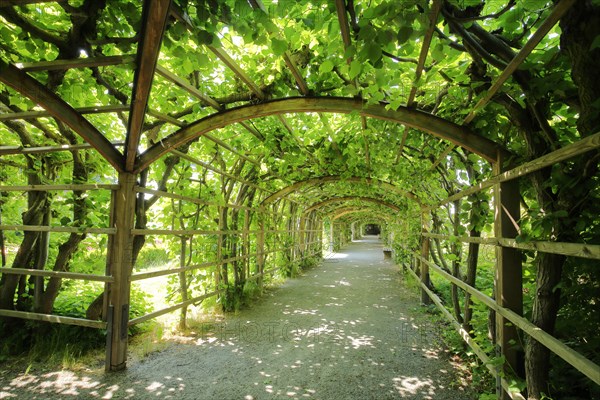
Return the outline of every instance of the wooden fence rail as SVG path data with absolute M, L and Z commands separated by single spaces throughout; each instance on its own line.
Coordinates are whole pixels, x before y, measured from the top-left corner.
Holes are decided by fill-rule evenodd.
M 82 227 L 75 227 L 53 226 L 29 225 L 0 225 L 0 231 L 23 231 L 46 232 L 75 233 L 105 234 L 112 235 L 116 234 L 116 228 L 104 228 Z
M 529 250 L 584 258 L 595 259 L 600 259 L 600 245 L 560 242 L 542 241 L 522 242 L 518 242 L 514 239 L 504 238 L 496 238 L 492 237 L 488 238 L 474 237 L 460 237 L 426 232 L 422 232 L 422 236 L 436 239 L 449 240 L 451 241 L 456 240 L 465 243 L 476 243 L 486 245 L 491 245 L 507 247 L 524 250 Z
M 457 278 L 446 272 L 440 267 L 423 257 L 419 253 L 415 253 L 415 256 L 445 278 L 469 293 L 488 307 L 500 314 L 520 329 L 538 341 L 597 384 L 600 384 L 600 366 L 596 364 L 532 323 L 523 317 L 517 314 L 511 310 L 498 305 L 495 300 Z
M 106 329 L 107 325 L 106 322 L 77 318 L 55 315 L 38 313 L 28 312 L 0 309 L 0 316 L 17 318 L 31 320 L 42 321 L 46 322 L 80 326 L 101 329 Z
M 67 279 L 82 280 L 104 282 L 110 283 L 114 282 L 114 278 L 110 276 L 89 274 L 59 271 L 18 268 L 2 267 L 4 268 L 0 268 L 0 274 L 8 274 L 27 275 L 49 277 L 55 277 Z
M 600 148 L 600 131 L 592 135 L 531 161 L 510 170 L 497 175 L 489 179 L 457 193 L 443 200 L 432 206 L 426 207 L 426 209 L 430 210 L 480 191 L 491 187 L 496 184 L 512 180 L 529 174 L 554 164 L 585 153 Z
M 410 268 L 406 268 L 420 286 L 429 296 L 434 303 L 446 318 L 450 321 L 461 337 L 465 342 L 473 351 L 486 367 L 493 377 L 498 378 L 499 369 L 492 364 L 490 358 L 473 339 L 469 334 L 446 308 L 443 304 L 441 299 L 424 284 L 420 281 L 420 277 Z M 503 389 L 509 394 L 512 399 L 525 400 L 522 394 L 512 389 L 506 379 L 501 378 L 501 384 Z

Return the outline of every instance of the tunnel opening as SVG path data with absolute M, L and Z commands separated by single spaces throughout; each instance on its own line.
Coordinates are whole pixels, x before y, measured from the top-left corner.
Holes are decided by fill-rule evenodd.
M 381 232 L 381 227 L 378 225 L 380 224 L 366 224 L 364 228 L 364 234 L 367 235 L 379 235 Z

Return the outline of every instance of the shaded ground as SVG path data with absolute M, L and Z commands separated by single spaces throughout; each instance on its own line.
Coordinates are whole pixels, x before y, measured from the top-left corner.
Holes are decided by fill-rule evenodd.
M 122 373 L 104 375 L 100 369 L 83 372 L 61 371 L 12 375 L 4 373 L 0 376 L 0 398 L 123 398 L 234 399 L 304 398 L 327 399 L 468 399 L 477 397 L 465 393 L 458 381 L 456 368 L 441 349 L 436 326 L 415 310 L 418 305 L 416 297 L 403 288 L 398 268 L 383 258 L 382 247 L 375 237 L 367 237 L 362 241 L 354 243 L 302 277 L 288 281 L 279 289 L 266 296 L 251 309 L 223 321 L 201 324 L 191 343 L 175 344 L 138 362 L 130 362 L 128 370 Z

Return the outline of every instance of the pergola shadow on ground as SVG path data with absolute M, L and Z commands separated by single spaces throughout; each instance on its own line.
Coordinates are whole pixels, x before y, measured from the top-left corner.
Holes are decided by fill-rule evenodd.
M 5 374 L 0 379 L 0 393 L 5 396 L 57 398 L 82 397 L 214 399 L 237 398 L 253 399 L 276 398 L 317 398 L 338 399 L 361 398 L 446 399 L 470 399 L 475 395 L 469 392 L 464 368 L 453 362 L 444 348 L 439 322 L 419 312 L 419 302 L 416 293 L 402 282 L 404 278 L 395 262 L 383 257 L 383 243 L 375 236 L 367 236 L 344 247 L 318 266 L 269 293 L 251 308 L 215 321 L 206 320 L 194 327 L 195 334 L 187 338 L 187 343 L 173 343 L 164 350 L 150 355 L 144 360 L 131 363 L 126 373 L 117 375 L 103 375 L 97 369 L 96 373 L 64 371 L 31 371 L 27 374 L 16 376 Z
M 388 253 L 420 281 L 421 303 L 434 303 L 496 379 L 499 398 L 524 398 L 518 389 L 527 386 L 527 397 L 542 398 L 549 387 L 568 392 L 572 383 L 561 380 L 574 373 L 577 390 L 589 397 L 600 382 L 594 337 L 600 327 L 592 317 L 600 254 L 598 155 L 600 144 L 599 82 L 598 78 L 600 9 L 596 2 L 574 0 L 469 2 L 460 0 L 288 2 L 237 1 L 125 0 L 110 5 L 103 1 L 0 0 L 0 246 L 2 251 L 0 289 L 0 333 L 26 348 L 45 331 L 25 322 L 32 320 L 96 329 L 106 336 L 106 372 L 126 369 L 129 334 L 138 324 L 177 311 L 183 328 L 190 306 L 210 301 L 231 312 L 270 281 L 296 275 L 360 236 L 366 224 L 378 225 Z M 138 289 L 152 278 L 164 279 L 164 307 L 148 310 Z M 432 282 L 439 278 L 452 294 L 440 299 Z M 157 254 L 168 260 L 155 269 L 147 261 Z M 480 247 L 493 256 L 493 262 L 479 262 Z M 84 305 L 68 308 L 64 297 L 79 298 Z M 565 325 L 581 324 L 575 336 Z M 551 364 L 555 370 L 555 385 L 549 383 Z M 475 319 L 474 307 L 483 304 L 485 308 Z M 487 273 L 485 288 L 477 283 Z

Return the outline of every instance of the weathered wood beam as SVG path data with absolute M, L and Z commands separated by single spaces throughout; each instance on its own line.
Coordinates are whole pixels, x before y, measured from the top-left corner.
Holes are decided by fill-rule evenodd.
M 327 183 L 345 182 L 362 183 L 369 185 L 371 187 L 378 187 L 403 197 L 419 202 L 418 198 L 412 193 L 404 190 L 390 183 L 373 178 L 353 177 L 344 178 L 340 176 L 323 176 L 325 177 L 313 178 L 296 182 L 274 193 L 270 196 L 264 199 L 261 205 L 265 206 L 274 202 L 292 193 L 300 190 L 304 188 Z
M 153 116 L 153 117 L 158 119 L 169 123 L 176 126 L 181 127 L 187 126 L 187 122 L 181 121 L 167 114 L 162 113 L 152 109 L 147 108 L 147 114 Z
M 365 132 L 367 128 L 367 122 L 365 117 L 361 115 L 361 125 L 362 131 L 361 131 L 364 142 L 365 154 L 365 160 L 367 172 L 370 176 L 371 169 L 370 156 L 369 144 L 369 141 L 365 133 Z
M 58 3 L 65 2 L 68 0 L 0 0 L 0 8 L 5 7 L 21 6 L 30 4 L 47 3 Z
M 293 97 L 233 108 L 203 118 L 183 128 L 162 140 L 145 151 L 140 157 L 136 166 L 136 170 L 141 170 L 170 150 L 213 130 L 221 128 L 238 122 L 280 114 L 314 112 L 349 113 L 356 112 L 363 116 L 404 124 L 413 128 L 418 129 L 440 138 L 450 141 L 479 155 L 490 162 L 495 160 L 496 151 L 501 147 L 489 139 L 476 135 L 468 129 L 436 116 L 416 110 L 401 107 L 396 110 L 389 110 L 382 104 L 368 105 L 363 100 L 351 98 L 319 97 L 314 98 L 302 97 Z
M 28 72 L 64 70 L 80 68 L 119 65 L 134 63 L 136 59 L 134 55 L 125 55 L 121 56 L 107 56 L 57 60 L 36 62 L 20 63 L 14 64 L 23 71 Z
M 283 56 L 286 64 L 291 73 L 295 80 L 302 95 L 307 96 L 310 94 L 307 84 L 295 62 L 293 60 L 289 51 L 286 51 Z
M 195 26 L 185 11 L 180 8 L 176 3 L 172 3 L 170 11 L 172 17 L 184 24 L 187 29 L 192 32 L 196 30 Z M 254 136 L 261 141 L 264 141 L 264 136 L 259 132 L 251 126 L 244 122 L 239 123 Z M 258 87 L 241 69 L 239 69 L 252 86 L 249 87 L 254 87 L 253 91 L 256 95 L 256 90 L 258 90 L 261 95 L 259 95 L 259 99 L 263 92 Z M 234 64 L 236 63 L 224 52 L 220 55 L 226 60 Z M 210 50 L 214 52 L 214 47 L 209 47 Z M 220 104 L 218 110 L 220 110 L 221 108 Z
M 56 118 L 64 123 L 91 145 L 114 167 L 119 171 L 122 171 L 123 161 L 123 155 L 88 121 L 79 113 L 57 95 L 49 90 L 36 80 L 13 65 L 6 64 L 4 61 L 0 60 L 0 81 L 28 98 L 48 111 L 51 116 Z
M 286 64 L 291 73 L 295 80 L 301 93 L 306 96 L 309 92 L 307 85 L 303 77 L 296 64 L 293 60 L 289 51 L 286 51 L 283 56 Z M 268 12 L 267 8 L 264 5 L 261 0 L 248 0 L 248 2 L 252 8 L 262 10 L 266 15 Z
M 495 298 L 498 305 L 509 309 L 519 315 L 523 315 L 523 276 L 521 255 L 517 249 L 500 246 L 496 246 L 495 288 Z M 520 220 L 520 192 L 518 179 L 499 183 L 494 186 L 494 197 L 495 217 L 494 226 L 495 236 L 513 239 L 519 234 L 514 222 Z M 521 351 L 512 344 L 519 339 L 519 333 L 516 327 L 501 315 L 496 313 L 496 344 L 500 349 L 500 355 L 506 358 L 506 363 L 503 367 L 507 374 L 511 371 L 521 378 L 518 371 L 522 370 L 521 365 L 523 356 Z M 506 161 L 504 156 L 499 156 L 497 162 L 493 164 L 493 171 L 495 175 L 500 175 L 503 171 Z M 498 393 L 501 399 L 509 400 L 511 396 L 506 392 Z
M 351 44 L 351 40 L 349 28 L 349 24 L 346 11 L 346 4 L 344 0 L 336 0 L 335 3 L 339 24 L 345 51 Z M 366 129 L 367 124 L 366 119 L 363 115 L 361 119 L 363 130 Z M 367 161 L 368 166 L 370 162 L 369 160 L 368 147 L 367 149 Z M 356 78 L 353 83 L 358 89 L 358 83 Z M 346 60 L 349 65 L 353 59 L 350 58 Z
M 438 16 L 441 9 L 442 1 L 440 0 L 433 0 L 433 1 L 429 15 L 429 26 L 424 36 L 423 43 L 421 49 L 415 74 L 415 80 L 412 86 L 407 103 L 407 107 L 412 108 L 415 104 L 414 102 L 417 90 L 417 84 L 420 79 L 425 66 L 425 64 L 431 43 Z
M 312 211 L 317 210 L 325 206 L 332 204 L 341 202 L 354 201 L 368 202 L 381 205 L 391 209 L 399 213 L 401 210 L 398 206 L 392 203 L 376 198 L 369 197 L 363 196 L 345 196 L 343 197 L 338 197 L 332 198 L 318 202 L 312 205 L 303 211 L 303 214 L 307 214 Z
M 481 98 L 464 120 L 462 125 L 470 123 L 473 119 L 477 110 L 485 106 L 508 79 L 518 68 L 546 35 L 556 24 L 565 13 L 574 5 L 577 0 L 563 0 L 555 5 L 551 13 L 543 22 L 522 48 L 509 63 L 492 85 L 488 90 L 485 96 Z
M 43 232 L 52 232 L 75 233 L 79 233 L 102 234 L 112 235 L 116 233 L 115 228 L 104 228 L 82 227 L 49 226 L 31 225 L 0 225 L 0 230 L 4 231 Z
M 111 222 L 116 230 L 116 235 L 109 237 L 108 248 L 107 274 L 114 278 L 113 282 L 109 284 L 105 294 L 108 300 L 109 316 L 108 320 L 109 330 L 107 334 L 106 363 L 105 367 L 107 371 L 117 371 L 126 368 L 128 337 L 128 329 L 130 302 L 131 276 L 133 265 L 133 236 L 131 232 L 134 227 L 135 206 L 137 197 L 135 189 L 136 185 L 136 175 L 128 173 L 120 173 L 118 181 L 120 186 L 118 191 L 114 193 L 111 208 Z
M 408 135 L 409 130 L 408 127 L 404 126 L 404 129 L 401 141 L 397 154 L 395 162 L 396 166 L 397 165 L 402 155 L 402 152 L 406 142 Z
M 223 109 L 221 105 L 215 100 L 211 97 L 204 94 L 199 90 L 184 79 L 174 74 L 163 67 L 157 64 L 156 68 L 156 72 L 164 78 L 180 87 L 196 97 L 206 106 L 209 106 L 219 111 Z
M 258 161 L 239 152 L 223 141 L 209 134 L 205 134 L 204 137 L 209 140 L 221 147 L 222 147 L 241 158 L 259 167 L 261 166 L 261 163 Z
M 125 150 L 125 170 L 130 170 L 134 167 L 142 132 L 144 120 L 148 105 L 149 96 L 160 51 L 162 40 L 170 10 L 171 0 L 146 0 L 143 5 L 141 38 L 137 50 L 136 62 L 137 66 L 135 71 L 131 105 L 129 116 Z
M 175 150 L 171 150 L 171 153 L 174 154 L 195 164 L 203 167 L 213 172 L 231 179 L 235 181 L 264 192 L 271 193 L 269 190 L 262 188 L 254 183 L 243 179 L 235 175 L 222 170 L 211 165 L 210 163 L 206 162 L 182 152 Z
M 0 192 L 15 191 L 23 192 L 36 191 L 78 191 L 101 190 L 117 190 L 119 185 L 105 184 L 67 184 L 45 185 L 0 185 Z
M 473 339 L 471 336 L 448 310 L 439 297 L 426 286 L 419 282 L 422 288 L 428 295 L 442 313 L 452 324 L 465 342 L 473 351 L 477 355 L 493 377 L 498 377 L 498 372 L 488 356 Z M 508 382 L 507 382 L 505 378 L 500 378 L 502 387 L 511 394 L 513 400 L 526 400 L 517 389 Z M 410 267 L 405 269 L 418 281 L 421 279 Z
M 446 148 L 434 162 L 432 165 L 431 170 L 433 170 L 442 162 L 443 162 L 450 153 L 454 148 L 456 146 L 452 145 L 451 145 Z
M 17 318 L 31 320 L 70 325 L 82 326 L 91 328 L 102 329 L 106 329 L 106 323 L 102 321 L 96 321 L 79 318 L 68 317 L 55 315 L 28 312 L 11 310 L 0 310 L 0 316 L 5 317 Z
M 367 209 L 363 206 L 362 208 L 346 209 L 336 210 L 336 213 L 330 217 L 332 221 L 334 221 L 345 216 L 352 214 L 373 214 L 371 218 L 379 219 L 384 220 L 389 220 L 390 216 L 386 214 L 381 214 L 377 212 L 373 209 Z
M 94 148 L 88 143 L 81 143 L 83 144 L 71 145 L 50 146 L 34 147 L 12 146 L 0 146 L 0 155 L 14 155 L 27 154 L 44 153 L 64 151 L 68 151 L 90 149 Z M 123 142 L 116 142 L 111 144 L 116 147 L 125 145 Z
M 335 3 L 340 30 L 344 46 L 344 49 L 347 49 L 351 44 L 350 32 L 349 28 L 349 24 L 346 12 L 346 4 L 344 0 L 335 0 Z M 350 63 L 352 59 L 348 59 L 347 62 Z
M 438 266 L 428 260 L 424 260 L 418 255 L 416 256 L 421 259 L 430 267 L 449 281 L 465 290 L 484 304 L 489 308 L 494 310 L 528 335 L 534 338 L 553 352 L 585 375 L 597 384 L 600 384 L 600 375 L 597 373 L 600 366 L 569 347 L 559 340 L 521 316 L 509 309 L 498 305 L 495 300 L 457 278 L 446 272 Z
M 521 165 L 485 181 L 476 184 L 449 197 L 430 207 L 436 208 L 453 201 L 493 186 L 493 185 L 527 175 L 531 173 L 565 160 L 590 151 L 600 149 L 600 131 L 594 134 L 562 148 Z
M 208 49 L 212 52 L 232 71 L 242 80 L 259 99 L 265 99 L 266 95 L 258 86 L 238 64 L 223 49 L 208 45 Z
M 198 98 L 204 105 L 212 107 L 218 111 L 222 111 L 224 108 L 215 100 L 211 97 L 202 93 L 184 79 L 172 73 L 159 65 L 155 68 L 157 73 L 188 92 Z M 248 124 L 241 122 L 240 124 L 254 136 L 259 140 L 264 141 L 264 138 L 261 133 Z
M 435 238 L 443 240 L 456 240 L 465 243 L 477 243 L 485 245 L 491 245 L 507 247 L 523 250 L 529 250 L 548 253 L 559 254 L 571 257 L 579 257 L 600 260 L 600 245 L 581 243 L 555 242 L 547 241 L 517 242 L 515 239 L 490 237 L 483 238 L 479 237 L 459 237 L 448 235 L 428 233 L 429 234 L 422 234 L 431 238 Z
M 21 120 L 25 120 L 46 117 L 53 117 L 54 115 L 48 110 L 41 110 L 39 111 L 31 111 L 8 113 L 0 114 L 0 121 Z M 95 114 L 119 112 L 128 112 L 130 108 L 128 105 L 110 105 L 106 106 L 96 106 L 76 108 L 74 110 L 80 114 Z
M 33 276 L 56 277 L 67 279 L 80 280 L 104 282 L 112 282 L 113 278 L 110 276 L 91 274 L 76 273 L 50 270 L 43 270 L 24 268 L 2 267 L 0 270 L 0 274 L 6 274 L 29 275 Z

